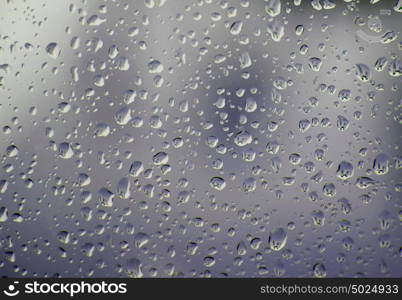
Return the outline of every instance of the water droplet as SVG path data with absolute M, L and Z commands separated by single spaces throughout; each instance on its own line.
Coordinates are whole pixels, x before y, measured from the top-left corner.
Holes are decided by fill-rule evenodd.
M 56 43 L 52 42 L 53 43 L 49 43 L 46 47 L 46 51 L 49 56 L 54 59 L 57 59 L 59 56 L 61 52 L 61 50 L 60 46 Z
M 220 177 L 213 177 L 210 181 L 210 183 L 211 187 L 219 191 L 221 191 L 226 187 L 226 183 L 224 179 Z
M 271 250 L 278 251 L 282 250 L 285 246 L 287 241 L 287 235 L 286 231 L 282 228 L 278 228 L 271 231 L 271 232 L 269 236 L 268 242 L 271 249 Z

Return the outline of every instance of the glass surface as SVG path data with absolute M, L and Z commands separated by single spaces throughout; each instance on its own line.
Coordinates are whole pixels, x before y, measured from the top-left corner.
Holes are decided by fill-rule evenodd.
M 401 1 L 291 1 L 203 0 L 67 1 L 0 1 L 0 228 L 0 276 L 128 277 L 402 277 L 402 183 L 401 120 L 402 26 Z

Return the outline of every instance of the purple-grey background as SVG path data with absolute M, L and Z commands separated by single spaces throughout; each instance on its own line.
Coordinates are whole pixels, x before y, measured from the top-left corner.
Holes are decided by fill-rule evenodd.
M 402 14 L 395 6 L 397 1 L 381 1 L 372 5 L 367 1 L 300 1 L 141 0 L 137 1 L 2 1 L 0 5 L 0 149 L 1 153 L 0 186 L 0 276 L 125 277 L 218 276 L 241 277 L 398 277 L 402 276 L 401 137 L 401 42 Z M 382 70 L 375 62 L 385 56 L 387 63 Z M 310 67 L 317 59 L 321 62 L 319 70 Z M 216 189 L 211 182 L 225 183 Z

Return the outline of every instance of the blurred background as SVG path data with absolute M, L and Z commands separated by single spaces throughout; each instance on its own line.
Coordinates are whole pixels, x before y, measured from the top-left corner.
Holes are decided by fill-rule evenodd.
M 0 3 L 0 256 L 0 275 L 10 277 L 397 277 L 402 275 L 401 131 L 402 17 L 398 1 L 321 1 L 235 0 L 39 1 L 6 1 Z

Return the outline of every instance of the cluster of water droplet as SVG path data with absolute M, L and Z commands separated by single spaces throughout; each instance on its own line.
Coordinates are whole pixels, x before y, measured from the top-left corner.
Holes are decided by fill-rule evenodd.
M 401 100 L 402 44 L 400 36 L 402 3 L 397 1 L 266 0 L 262 1 L 203 0 L 75 1 L 7 2 L 1 5 L 6 13 L 1 17 L 0 70 L 1 160 L 0 183 L 0 274 L 7 276 L 128 276 L 132 277 L 185 276 L 292 276 L 400 276 L 402 257 L 401 238 L 402 210 Z

